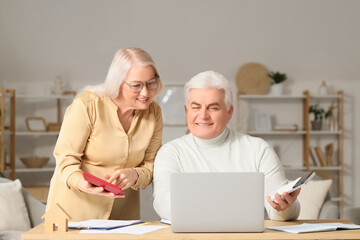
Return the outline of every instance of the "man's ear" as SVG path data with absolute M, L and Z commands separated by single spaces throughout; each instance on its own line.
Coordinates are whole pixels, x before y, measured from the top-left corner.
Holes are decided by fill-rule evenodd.
M 232 104 L 228 112 L 229 116 L 228 114 L 228 121 L 230 121 L 232 117 L 234 109 Z
M 187 109 L 186 105 L 184 105 L 185 113 L 186 115 L 187 113 Z

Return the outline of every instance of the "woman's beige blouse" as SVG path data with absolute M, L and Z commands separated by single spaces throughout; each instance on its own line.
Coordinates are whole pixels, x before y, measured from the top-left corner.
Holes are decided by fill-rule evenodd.
M 139 188 L 145 188 L 152 181 L 153 164 L 155 156 L 161 145 L 163 124 L 160 107 L 154 102 L 145 110 L 136 110 L 128 134 L 124 131 L 117 115 L 117 107 L 108 96 L 99 96 L 94 93 L 87 91 L 79 95 L 67 109 L 64 118 L 61 129 L 54 151 L 54 155 L 56 159 L 56 168 L 51 181 L 47 209 L 57 202 L 72 216 L 71 221 L 80 221 L 88 219 L 108 219 L 111 213 L 111 218 L 124 219 L 132 219 L 139 218 Z M 114 199 L 88 194 L 77 190 L 77 184 L 82 175 L 82 170 L 101 178 L 106 174 L 111 174 L 116 170 L 125 168 L 134 168 L 140 177 L 133 187 L 125 191 L 126 197 L 122 199 L 116 199 L 114 205 Z

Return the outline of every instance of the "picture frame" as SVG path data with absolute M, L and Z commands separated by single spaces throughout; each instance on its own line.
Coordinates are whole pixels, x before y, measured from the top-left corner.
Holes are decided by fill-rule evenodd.
M 31 132 L 46 132 L 47 130 L 46 122 L 44 118 L 40 117 L 27 117 L 25 121 L 26 121 L 26 126 L 28 131 Z
M 256 130 L 259 131 L 271 131 L 272 129 L 271 118 L 269 114 L 265 113 L 257 113 L 256 116 Z

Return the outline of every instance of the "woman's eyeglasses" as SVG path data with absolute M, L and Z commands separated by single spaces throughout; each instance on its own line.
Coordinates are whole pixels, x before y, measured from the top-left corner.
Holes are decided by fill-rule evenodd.
M 154 78 L 150 80 L 145 82 L 135 81 L 128 83 L 124 81 L 125 84 L 130 87 L 130 89 L 133 93 L 137 93 L 141 92 L 145 84 L 148 90 L 154 90 L 158 88 L 159 82 L 159 76 L 155 76 Z

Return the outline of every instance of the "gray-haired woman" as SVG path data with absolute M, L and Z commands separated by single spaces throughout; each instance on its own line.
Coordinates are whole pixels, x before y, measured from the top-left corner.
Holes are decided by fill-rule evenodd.
M 89 219 L 139 219 L 140 215 L 139 204 L 139 188 L 145 188 L 152 180 L 153 163 L 156 153 L 161 145 L 163 124 L 160 107 L 152 100 L 162 92 L 164 86 L 156 67 L 150 55 L 140 48 L 127 48 L 118 50 L 115 55 L 104 83 L 96 86 L 88 86 L 75 99 L 66 111 L 54 153 L 56 160 L 56 168 L 51 181 L 47 209 L 58 202 L 71 216 L 73 221 L 79 221 Z M 82 175 L 83 171 L 105 179 L 112 183 L 117 185 L 125 191 L 125 195 L 118 195 L 105 191 L 100 187 L 95 187 L 85 180 Z

